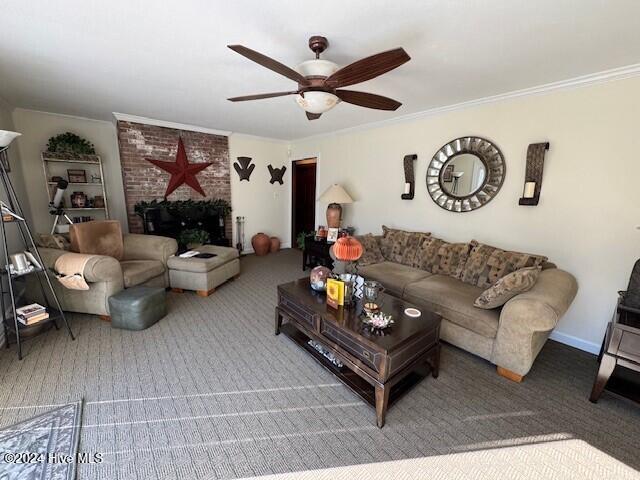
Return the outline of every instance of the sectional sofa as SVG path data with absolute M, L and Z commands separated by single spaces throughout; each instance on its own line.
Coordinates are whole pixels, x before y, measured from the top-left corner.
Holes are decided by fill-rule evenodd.
M 497 365 L 499 374 L 516 381 L 521 381 L 528 372 L 549 335 L 572 302 L 577 292 L 577 282 L 571 274 L 558 268 L 543 256 L 509 251 L 472 241 L 463 243 L 448 243 L 428 233 L 391 229 L 383 226 L 383 235 L 367 235 L 358 237 L 366 248 L 358 270 L 365 278 L 377 280 L 385 286 L 388 292 L 442 314 L 441 339 L 481 357 Z M 520 269 L 537 266 L 540 270 L 534 285 L 528 291 L 518 294 L 503 305 L 492 309 L 480 308 L 474 305 L 476 299 L 501 278 Z

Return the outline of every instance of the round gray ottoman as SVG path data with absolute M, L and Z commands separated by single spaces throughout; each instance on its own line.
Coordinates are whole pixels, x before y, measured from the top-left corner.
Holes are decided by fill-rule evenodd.
M 149 327 L 165 316 L 167 312 L 166 305 L 166 293 L 164 288 L 136 286 L 131 288 L 125 289 L 109 298 L 109 306 L 111 317 L 111 324 L 112 328 L 116 328 L 132 330 L 142 330 Z

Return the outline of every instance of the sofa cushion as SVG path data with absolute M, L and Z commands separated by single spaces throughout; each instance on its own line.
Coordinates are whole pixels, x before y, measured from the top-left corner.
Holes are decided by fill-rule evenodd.
M 385 259 L 389 261 L 409 266 L 413 265 L 415 257 L 418 247 L 424 238 L 430 235 L 429 233 L 415 232 L 411 232 L 390 228 L 383 225 L 383 236 L 380 243 L 382 253 Z
M 378 240 L 374 235 L 370 234 L 360 236 L 356 236 L 355 238 L 360 241 L 363 247 L 363 253 L 358 262 L 359 266 L 364 266 L 385 261 Z
M 413 266 L 430 272 L 434 274 L 441 274 L 459 278 L 466 263 L 472 245 L 469 243 L 449 243 L 435 237 L 431 236 L 423 240 L 416 254 Z
M 488 338 L 496 338 L 500 314 L 500 309 L 485 310 L 474 307 L 473 303 L 482 292 L 481 288 L 467 284 L 449 276 L 439 275 L 433 275 L 418 281 L 407 285 L 404 292 L 404 298 L 410 302 L 420 304 L 440 314 L 444 318 L 453 323 Z
M 474 302 L 474 306 L 485 309 L 491 309 L 499 307 L 503 305 L 512 298 L 531 289 L 535 284 L 541 271 L 541 267 L 525 267 L 509 274 L 501 278 L 493 285 L 483 292 Z
M 94 254 L 111 256 L 120 261 L 123 257 L 124 245 L 120 222 L 116 220 L 103 220 L 74 224 L 70 226 L 70 230 L 71 250 L 78 253 Z
M 358 273 L 368 280 L 376 280 L 383 284 L 389 292 L 398 296 L 402 296 L 406 286 L 412 283 L 432 275 L 428 272 L 397 263 L 385 261 L 380 263 L 370 265 L 358 268 Z
M 153 278 L 163 274 L 165 272 L 165 268 L 162 262 L 157 260 L 127 260 L 120 263 L 123 275 L 125 288 L 127 288 L 142 284 Z
M 489 287 L 506 275 L 519 269 L 524 267 L 541 266 L 548 258 L 543 256 L 504 250 L 487 245 L 481 244 L 473 241 L 473 247 L 460 277 L 463 282 L 485 289 Z

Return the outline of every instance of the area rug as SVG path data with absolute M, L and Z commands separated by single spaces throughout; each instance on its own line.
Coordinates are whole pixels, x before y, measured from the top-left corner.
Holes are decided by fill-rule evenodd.
M 0 430 L 0 479 L 23 480 L 75 480 L 77 454 L 79 439 L 82 409 L 82 399 L 80 401 L 62 406 L 20 422 L 4 429 Z

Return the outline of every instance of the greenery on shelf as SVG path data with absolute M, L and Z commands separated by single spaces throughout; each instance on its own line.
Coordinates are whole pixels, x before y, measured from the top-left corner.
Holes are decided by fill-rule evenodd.
M 219 213 L 225 216 L 231 212 L 231 206 L 226 200 L 220 199 L 211 199 L 209 200 L 185 200 L 171 201 L 165 200 L 139 201 L 134 207 L 135 213 L 144 219 L 148 210 L 159 208 L 164 208 L 169 213 L 174 216 L 184 218 L 196 218 Z
M 314 231 L 310 231 L 308 232 L 301 232 L 297 235 L 296 240 L 297 245 L 299 249 L 304 250 L 305 248 L 305 239 L 306 237 L 315 235 L 317 233 Z
M 206 244 L 210 240 L 209 233 L 201 229 L 184 229 L 179 235 L 177 240 L 180 244 L 185 246 L 189 248 L 195 246 Z
M 96 152 L 93 144 L 79 136 L 70 132 L 67 132 L 50 138 L 47 144 L 47 151 L 50 152 L 63 153 L 86 154 L 94 155 Z

